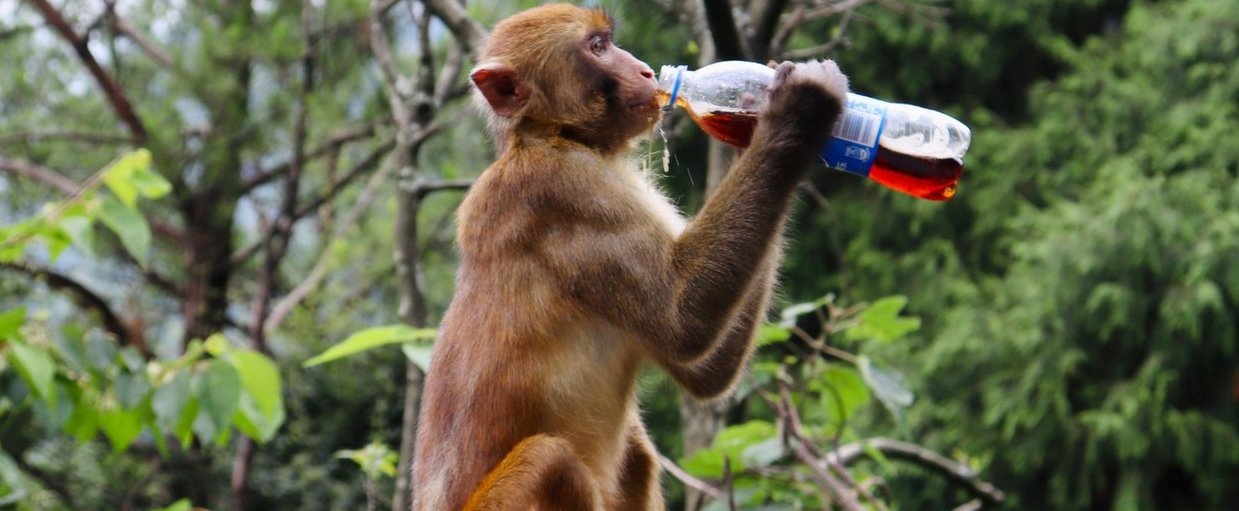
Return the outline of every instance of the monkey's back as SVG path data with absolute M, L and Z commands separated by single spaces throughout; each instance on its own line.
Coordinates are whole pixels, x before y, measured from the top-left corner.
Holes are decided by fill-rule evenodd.
M 418 509 L 459 509 L 490 470 L 522 439 L 541 433 L 567 439 L 604 488 L 616 485 L 616 471 L 628 422 L 635 419 L 634 381 L 642 356 L 623 337 L 630 334 L 592 314 L 574 300 L 572 290 L 550 266 L 563 265 L 554 249 L 565 236 L 582 235 L 581 229 L 606 229 L 634 211 L 658 207 L 675 212 L 660 196 L 651 199 L 640 195 L 651 192 L 622 179 L 616 186 L 633 188 L 619 195 L 594 177 L 573 174 L 614 170 L 591 167 L 589 154 L 582 154 L 577 168 L 538 168 L 519 161 L 500 160 L 483 174 L 459 210 L 461 259 L 456 292 L 443 321 L 424 389 L 415 462 L 414 491 Z M 607 204 L 618 196 L 623 204 Z M 588 187 L 582 177 L 595 181 Z

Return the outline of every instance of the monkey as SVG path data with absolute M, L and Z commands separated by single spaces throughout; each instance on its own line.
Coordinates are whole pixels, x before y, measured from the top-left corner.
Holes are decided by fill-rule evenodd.
M 423 391 L 413 466 L 414 510 L 648 510 L 664 508 L 656 452 L 641 420 L 635 389 L 639 369 L 652 362 L 695 398 L 708 399 L 729 393 L 749 356 L 755 327 L 765 314 L 781 255 L 781 234 L 798 184 L 842 111 L 848 80 L 833 62 L 780 63 L 750 147 L 736 158 L 726 178 L 692 221 L 686 220 L 643 171 L 631 153 L 662 115 L 652 68 L 614 44 L 615 22 L 603 11 L 555 3 L 519 13 L 495 25 L 470 75 L 478 105 L 486 112 L 498 155 L 470 189 L 457 212 L 457 246 L 460 254 L 455 293 L 443 317 Z

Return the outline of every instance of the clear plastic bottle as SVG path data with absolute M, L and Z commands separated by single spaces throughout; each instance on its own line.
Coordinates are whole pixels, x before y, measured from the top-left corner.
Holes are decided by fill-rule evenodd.
M 848 94 L 846 112 L 832 128 L 832 137 L 820 154 L 827 167 L 867 177 L 893 190 L 924 199 L 942 201 L 952 198 L 963 169 L 963 157 L 970 143 L 970 129 L 959 121 L 942 113 L 911 105 L 889 103 L 855 94 Z M 751 62 L 724 61 L 691 72 L 684 66 L 663 66 L 658 79 L 663 105 L 681 105 L 704 131 L 724 142 L 741 148 L 749 145 L 760 112 L 767 104 L 766 90 L 776 74 L 772 68 Z

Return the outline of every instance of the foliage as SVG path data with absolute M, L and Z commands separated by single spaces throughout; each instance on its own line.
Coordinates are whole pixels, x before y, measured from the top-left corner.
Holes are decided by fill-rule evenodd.
M 131 447 L 143 435 L 166 457 L 170 452 L 168 440 L 176 440 L 184 450 L 196 439 L 204 445 L 223 445 L 235 431 L 262 442 L 271 440 L 285 417 L 279 372 L 269 357 L 253 351 L 234 347 L 220 334 L 190 345 L 184 354 L 174 359 L 151 359 L 133 346 L 117 347 L 114 340 L 100 335 L 60 336 L 51 332 L 46 321 L 28 314 L 22 307 L 0 312 L 0 349 L 7 363 L 0 366 L 0 383 L 5 389 L 0 416 L 7 420 L 31 413 L 46 431 L 58 431 L 86 443 L 101 433 L 118 453 Z M 157 199 L 167 194 L 171 185 L 150 169 L 151 153 L 141 149 L 125 154 L 90 179 L 67 201 L 45 205 L 37 216 L 0 229 L 4 258 L 0 262 L 22 266 L 29 248 L 41 242 L 53 263 L 71 244 L 90 251 L 94 225 L 97 221 L 114 233 L 134 258 L 145 264 L 150 242 L 149 226 L 138 208 L 138 199 Z M 6 478 L 4 485 L 14 491 L 21 486 Z M 100 183 L 106 186 L 110 194 L 101 193 Z
M 696 452 L 680 461 L 683 469 L 700 478 L 729 481 L 736 504 L 745 509 L 791 506 L 812 509 L 824 507 L 831 499 L 821 486 L 807 477 L 806 460 L 793 454 L 797 443 L 838 446 L 843 442 L 854 442 L 866 436 L 857 429 L 857 417 L 871 411 L 875 402 L 881 403 L 898 422 L 914 398 L 902 375 L 893 369 L 880 367 L 866 354 L 870 345 L 906 341 L 906 335 L 918 329 L 918 318 L 899 315 L 906 300 L 903 296 L 886 297 L 869 304 L 841 308 L 830 295 L 815 301 L 791 305 L 783 310 L 780 323 L 765 325 L 759 335 L 760 350 L 747 385 L 737 395 L 767 411 L 753 414 L 746 421 L 724 427 L 710 447 Z M 879 474 L 865 469 L 855 473 L 861 487 L 869 484 Z M 727 509 L 727 499 L 716 499 L 708 509 Z M 857 348 L 857 355 L 834 345 L 842 341 Z M 818 331 L 811 336 L 806 329 Z M 874 458 L 884 460 L 879 453 Z

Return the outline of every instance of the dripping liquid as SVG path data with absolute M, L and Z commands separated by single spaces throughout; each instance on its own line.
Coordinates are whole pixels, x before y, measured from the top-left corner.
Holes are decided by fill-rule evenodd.
M 956 187 L 963 170 L 962 162 L 953 158 L 928 158 L 909 155 L 891 150 L 879 143 L 878 152 L 869 173 L 869 178 L 893 190 L 926 200 L 946 201 L 956 194 Z M 715 111 L 698 115 L 682 100 L 678 98 L 677 103 L 684 108 L 703 131 L 724 142 L 737 147 L 747 147 L 751 142 L 758 117 L 755 111 Z M 660 103 L 665 104 L 667 99 L 664 95 Z

